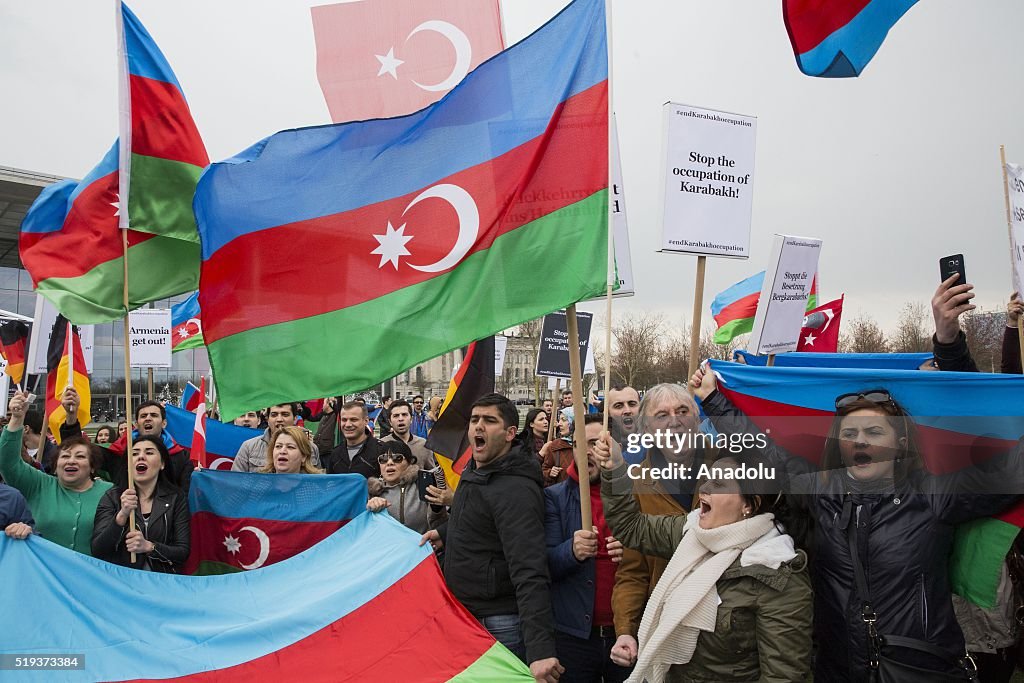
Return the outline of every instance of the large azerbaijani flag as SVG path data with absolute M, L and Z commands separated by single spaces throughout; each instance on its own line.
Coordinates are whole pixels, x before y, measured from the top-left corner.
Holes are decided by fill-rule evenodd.
M 189 506 L 191 513 L 191 552 L 185 567 L 185 573 L 220 574 L 261 568 L 287 559 L 320 542 L 366 509 L 367 497 L 366 479 L 360 475 L 330 475 L 221 472 L 205 469 L 194 473 L 189 487 Z
M 6 609 L 0 623 L 0 654 L 76 653 L 83 659 L 81 670 L 4 672 L 4 681 L 180 681 L 250 682 L 264 680 L 347 683 L 366 681 L 533 681 L 526 666 L 496 641 L 448 591 L 429 546 L 419 547 L 419 536 L 385 514 L 364 512 L 330 537 L 293 558 L 256 572 L 202 577 L 143 572 L 110 564 L 60 547 L 35 535 L 22 542 L 0 535 L 0 602 Z
M 121 135 L 97 166 L 80 181 L 64 180 L 45 188 L 29 210 L 20 228 L 20 256 L 38 291 L 72 322 L 82 324 L 109 322 L 123 317 L 124 255 L 120 228 L 128 229 L 129 308 L 194 289 L 198 284 L 199 246 L 191 205 L 195 185 L 208 157 L 180 87 L 165 58 L 137 17 L 122 3 L 118 24 L 123 26 L 121 48 L 123 78 Z
M 242 443 L 252 438 L 261 436 L 264 431 L 221 422 L 207 416 L 206 423 L 206 452 L 209 459 L 209 468 L 216 470 L 230 470 L 234 459 Z M 183 447 L 191 449 L 193 440 L 196 415 L 194 411 L 203 400 L 203 395 L 197 391 L 195 395 L 197 399 L 195 408 L 191 411 L 171 404 L 165 405 L 167 425 L 166 430 L 176 442 Z
M 820 459 L 829 425 L 833 419 L 835 398 L 841 394 L 884 388 L 912 415 L 916 424 L 926 467 L 936 473 L 954 472 L 983 462 L 991 456 L 1014 447 L 1024 431 L 1024 376 L 980 373 L 927 372 L 870 368 L 752 367 L 734 363 L 710 361 L 719 379 L 719 390 L 763 429 L 770 429 L 771 439 L 791 452 L 815 463 Z M 994 607 L 1003 559 L 1024 523 L 1024 505 L 1018 505 L 993 518 L 980 519 L 958 527 L 951 564 L 950 580 L 955 592 L 985 608 Z
M 783 0 L 784 18 L 800 70 L 810 76 L 837 78 L 858 76 L 879 49 L 889 31 L 918 0 Z
M 603 293 L 606 283 L 608 212 L 608 73 L 604 1 L 576 0 L 534 34 L 479 66 L 439 102 L 406 117 L 285 131 L 268 138 L 231 159 L 211 166 L 198 183 L 194 207 L 204 249 L 200 293 L 206 342 L 219 387 L 222 414 L 231 415 L 288 400 L 350 393 L 376 384 L 426 360 L 534 317 Z M 279 353 L 290 361 L 282 364 L 264 362 Z M 314 297 L 308 293 L 308 282 L 321 282 Z
M 761 271 L 733 285 L 716 295 L 711 305 L 711 313 L 718 326 L 713 339 L 716 344 L 729 344 L 735 337 L 752 331 L 760 294 L 763 286 L 765 271 Z M 817 274 L 814 276 L 806 310 L 811 311 L 817 306 L 818 286 Z

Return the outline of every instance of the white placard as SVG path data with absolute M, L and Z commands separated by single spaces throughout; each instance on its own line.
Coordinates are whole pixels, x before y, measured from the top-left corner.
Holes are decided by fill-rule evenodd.
M 808 300 L 817 268 L 822 243 L 820 239 L 778 235 L 774 240 L 770 259 L 766 270 L 748 350 L 759 355 L 787 353 L 796 350 Z
M 29 359 L 26 374 L 41 374 L 46 372 L 46 355 L 53 329 L 58 313 L 53 304 L 43 296 L 37 295 L 29 344 Z M 95 330 L 93 325 L 83 325 L 78 327 L 87 373 L 91 372 L 93 364 Z
M 756 118 L 669 102 L 664 105 L 665 130 L 663 171 L 665 175 L 664 185 L 662 250 L 708 256 L 749 258 L 756 137 Z
M 1006 168 L 1011 208 L 1010 239 L 1012 270 L 1011 274 L 1014 291 L 1020 292 L 1024 297 L 1024 167 L 1007 163 Z M 963 284 L 958 282 L 954 284 Z
M 624 189 L 616 119 L 613 113 L 612 120 L 613 129 L 612 146 L 612 163 L 611 176 L 612 184 L 610 196 L 610 215 L 616 270 L 619 282 L 619 288 L 613 292 L 613 296 L 620 297 L 631 296 L 635 294 Z
M 508 338 L 503 335 L 497 335 L 494 337 L 495 347 L 495 376 L 502 376 L 504 363 L 507 348 Z
M 131 367 L 140 368 L 172 368 L 171 338 L 171 309 L 140 309 L 129 313 Z
M 593 348 L 592 346 L 588 345 L 586 357 L 583 372 L 584 375 L 589 374 L 596 374 L 596 367 Z

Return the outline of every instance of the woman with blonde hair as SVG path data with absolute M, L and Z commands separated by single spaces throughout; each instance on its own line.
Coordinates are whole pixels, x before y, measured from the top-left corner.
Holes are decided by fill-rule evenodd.
M 323 474 L 324 470 L 316 467 L 313 463 L 312 456 L 312 444 L 308 435 L 304 429 L 293 426 L 286 426 L 275 432 L 269 440 L 266 461 L 266 465 L 258 471 L 265 473 L 296 473 Z

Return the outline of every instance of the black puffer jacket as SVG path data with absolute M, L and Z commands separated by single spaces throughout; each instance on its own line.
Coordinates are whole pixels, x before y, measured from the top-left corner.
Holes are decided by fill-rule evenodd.
M 1021 442 L 1009 453 L 994 457 L 983 469 L 977 467 L 944 476 L 915 473 L 886 493 L 864 494 L 848 493 L 851 480 L 843 470 L 818 473 L 808 461 L 793 455 L 770 442 L 763 454 L 788 478 L 790 490 L 800 494 L 816 524 L 812 571 L 815 604 L 814 627 L 819 649 L 815 666 L 815 679 L 833 683 L 868 680 L 868 641 L 856 588 L 847 534 L 856 524 L 859 553 L 865 569 L 880 634 L 904 636 L 930 642 L 956 658 L 966 652 L 963 635 L 953 613 L 948 565 L 956 524 L 1001 511 L 1020 497 L 1015 493 L 980 495 L 979 491 L 1024 492 L 1024 457 Z M 758 429 L 717 390 L 701 403 L 721 433 L 758 433 Z M 939 664 L 918 658 L 911 651 L 897 651 L 896 659 L 931 668 Z
M 121 507 L 121 498 L 124 488 L 115 486 L 108 490 L 101 499 L 96 512 L 92 542 L 92 553 L 94 557 L 127 567 L 145 568 L 147 563 L 150 570 L 163 573 L 179 573 L 190 553 L 190 516 L 186 493 L 169 483 L 159 482 L 155 493 L 149 518 L 144 524 L 140 514 L 136 514 L 137 526 L 144 531 L 144 537 L 155 544 L 154 551 L 148 554 L 136 554 L 136 562 L 131 564 L 131 555 L 125 547 L 125 537 L 128 532 L 128 526 L 120 527 L 115 518 Z
M 478 469 L 472 460 L 463 473 L 454 498 L 449 521 L 437 528 L 445 544 L 444 571 L 446 582 L 457 599 L 478 619 L 488 616 L 519 614 L 528 662 L 556 656 L 549 590 L 550 584 L 544 534 L 545 505 L 540 465 L 533 454 L 519 447 L 514 447 L 506 455 L 486 467 Z

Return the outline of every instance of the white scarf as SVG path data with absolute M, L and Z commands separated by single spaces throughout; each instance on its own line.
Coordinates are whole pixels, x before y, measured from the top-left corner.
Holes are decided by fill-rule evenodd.
M 774 515 L 766 513 L 712 529 L 701 529 L 698 524 L 699 509 L 688 514 L 682 539 L 647 603 L 639 629 L 639 651 L 635 669 L 627 682 L 637 683 L 646 679 L 652 683 L 661 683 L 672 665 L 689 663 L 695 649 L 700 630 L 714 632 L 719 601 L 715 583 L 743 551 L 763 538 L 765 543 L 756 543 L 759 550 L 749 561 L 740 560 L 743 565 L 761 564 L 778 566 L 795 555 L 790 537 L 780 535 L 773 524 Z M 789 548 L 780 547 L 780 541 Z

